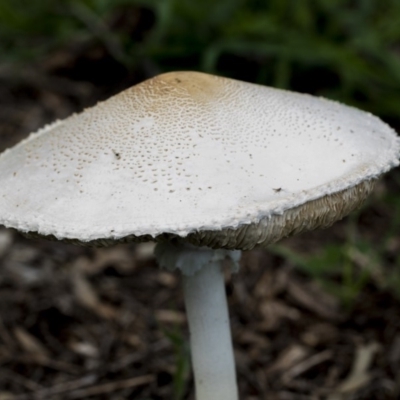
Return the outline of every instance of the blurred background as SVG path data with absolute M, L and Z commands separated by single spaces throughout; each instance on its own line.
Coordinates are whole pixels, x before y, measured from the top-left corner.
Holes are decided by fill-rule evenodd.
M 11 146 L 46 123 L 64 117 L 154 75 L 171 70 L 196 70 L 331 98 L 374 113 L 400 132 L 400 0 L 264 0 L 201 0 L 76 0 L 52 1 L 0 0 L 0 151 Z M 241 272 L 227 281 L 227 285 L 241 399 L 327 399 L 400 399 L 400 173 L 395 169 L 381 181 L 368 203 L 359 211 L 327 230 L 303 234 L 267 248 L 243 254 Z M 193 400 L 193 385 L 179 275 L 158 270 L 152 256 L 152 244 L 119 246 L 106 249 L 88 249 L 60 243 L 26 239 L 13 232 L 0 229 L 0 400 L 60 399 L 156 399 Z

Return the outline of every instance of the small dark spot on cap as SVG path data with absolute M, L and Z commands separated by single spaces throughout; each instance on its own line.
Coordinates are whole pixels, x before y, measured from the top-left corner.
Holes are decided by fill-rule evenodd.
M 120 153 L 115 151 L 116 150 L 112 150 L 112 151 L 114 154 L 117 160 L 121 159 L 121 154 Z

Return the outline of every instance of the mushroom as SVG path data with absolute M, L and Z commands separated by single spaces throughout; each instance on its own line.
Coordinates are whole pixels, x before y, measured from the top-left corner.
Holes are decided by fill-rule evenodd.
M 392 129 L 373 115 L 333 101 L 195 72 L 172 72 L 147 80 L 81 113 L 47 126 L 0 156 L 0 224 L 27 234 L 89 245 L 110 245 L 120 242 L 153 240 L 157 242 L 156 256 L 161 267 L 181 269 L 189 324 L 197 400 L 234 400 L 238 398 L 232 345 L 224 286 L 223 263 L 229 259 L 234 270 L 238 269 L 240 251 L 267 245 L 284 237 L 315 228 L 327 227 L 359 206 L 372 190 L 378 177 L 399 163 L 400 141 Z

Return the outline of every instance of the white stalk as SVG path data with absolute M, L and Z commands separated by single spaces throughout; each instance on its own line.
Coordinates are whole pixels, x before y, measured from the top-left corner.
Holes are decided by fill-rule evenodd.
M 238 394 L 234 358 L 223 274 L 219 260 L 204 267 L 192 276 L 183 276 L 186 311 L 189 323 L 192 361 L 194 371 L 197 400 L 238 400 Z
M 215 250 L 203 247 L 200 248 L 182 243 L 171 243 L 165 242 L 157 244 L 155 254 L 160 266 L 171 270 L 180 269 L 183 275 L 184 295 L 190 333 L 190 342 L 196 389 L 196 400 L 238 400 L 238 392 L 236 380 L 235 365 L 227 304 L 222 263 L 227 258 L 231 259 L 232 271 L 238 271 L 241 251 Z

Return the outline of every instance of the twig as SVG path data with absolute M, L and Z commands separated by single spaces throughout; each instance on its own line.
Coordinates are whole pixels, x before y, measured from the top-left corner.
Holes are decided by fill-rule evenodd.
M 30 400 L 34 399 L 36 400 L 43 399 L 47 399 L 52 396 L 71 391 L 76 390 L 94 383 L 98 379 L 97 375 L 91 374 L 92 375 L 87 375 L 82 378 L 75 380 L 59 384 L 49 388 L 38 390 L 28 395 L 23 395 L 17 396 L 12 400 Z
M 50 368 L 54 370 L 61 371 L 74 375 L 80 374 L 79 368 L 71 364 L 65 362 L 52 359 L 41 359 L 36 357 L 24 356 L 17 356 L 17 357 L 10 355 L 7 361 L 13 361 L 27 364 L 40 365 L 40 366 Z
M 114 362 L 108 367 L 108 371 L 114 373 L 118 372 L 122 369 L 126 368 L 130 365 L 136 362 L 143 360 L 145 357 L 145 352 L 139 352 L 135 353 L 129 354 L 119 359 Z
M 110 393 L 119 390 L 131 388 L 151 383 L 155 380 L 154 375 L 146 375 L 144 376 L 131 378 L 126 380 L 107 383 L 87 388 L 88 389 L 82 389 L 67 395 L 68 399 L 80 399 L 102 394 Z
M 283 382 L 287 382 L 291 381 L 295 377 L 300 375 L 317 365 L 329 360 L 334 356 L 332 350 L 326 350 L 312 356 L 301 362 L 296 365 L 287 371 L 283 376 Z
M 136 377 L 125 380 L 89 386 L 98 379 L 98 375 L 88 375 L 80 379 L 59 384 L 49 388 L 36 391 L 27 395 L 22 395 L 13 397 L 13 400 L 51 400 L 52 397 L 62 394 L 69 399 L 81 399 L 101 394 L 105 394 L 124 389 L 132 388 L 153 382 L 155 378 L 154 375 L 145 375 L 140 377 Z
M 23 386 L 29 390 L 32 391 L 42 390 L 42 386 L 39 384 L 16 373 L 4 369 L 0 369 L 0 372 L 1 376 L 5 376 L 5 378 L 16 383 L 17 384 L 21 386 Z

